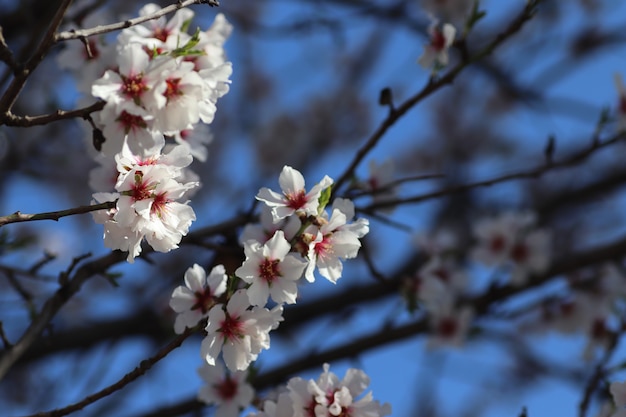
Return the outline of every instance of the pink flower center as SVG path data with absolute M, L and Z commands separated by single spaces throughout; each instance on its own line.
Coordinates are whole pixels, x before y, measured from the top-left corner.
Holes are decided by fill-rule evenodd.
M 189 140 L 188 139 L 191 135 L 193 131 L 192 129 L 188 129 L 184 130 L 181 130 L 179 134 L 181 139 L 185 141 Z
M 445 317 L 440 320 L 438 324 L 437 329 L 438 334 L 446 338 L 450 338 L 456 334 L 458 330 L 458 323 L 456 319 L 451 317 Z
M 301 190 L 296 193 L 290 193 L 285 195 L 287 199 L 287 206 L 292 209 L 296 210 L 300 209 L 306 205 L 308 201 L 304 190 Z
M 431 39 L 431 45 L 434 50 L 439 51 L 443 50 L 445 47 L 446 40 L 441 30 L 437 29 L 436 28 L 433 32 Z
M 321 241 L 315 244 L 314 250 L 316 254 L 319 258 L 323 258 L 333 253 L 333 245 L 331 239 L 332 235 L 328 234 L 330 235 L 325 235 Z
M 166 89 L 164 93 L 163 94 L 166 98 L 168 102 L 172 98 L 178 96 L 183 95 L 183 93 L 180 88 L 179 86 L 181 79 L 182 78 L 174 78 L 170 79 L 166 79 Z
M 122 125 L 125 132 L 127 135 L 130 131 L 134 131 L 136 128 L 145 129 L 148 127 L 144 119 L 140 116 L 131 114 L 123 110 L 116 120 Z
M 280 260 L 272 260 L 265 258 L 259 266 L 259 277 L 264 280 L 270 285 L 275 279 L 281 276 L 280 268 L 279 263 L 280 265 Z
M 450 274 L 448 270 L 442 267 L 440 267 L 431 272 L 442 281 L 446 283 L 450 282 Z
M 151 214 L 154 214 L 161 218 L 167 210 L 167 205 L 171 200 L 167 197 L 167 193 L 162 193 L 154 196 L 154 200 L 151 209 Z
M 496 235 L 494 236 L 493 236 L 490 242 L 489 248 L 492 252 L 496 253 L 500 252 L 504 249 L 505 245 L 505 238 L 501 235 Z
M 243 322 L 241 322 L 237 316 L 231 316 L 226 313 L 226 318 L 222 321 L 221 326 L 219 330 L 222 334 L 224 341 L 236 341 L 244 336 L 243 327 Z
M 592 325 L 591 332 L 592 339 L 598 340 L 606 337 L 608 332 L 604 319 L 598 318 L 600 319 L 595 319 Z
M 143 74 L 138 74 L 136 75 L 127 77 L 121 76 L 123 83 L 121 89 L 123 94 L 134 101 L 139 102 L 141 95 L 149 89 L 143 80 Z
M 200 309 L 201 313 L 205 315 L 214 304 L 213 301 L 213 296 L 210 287 L 206 287 L 203 291 L 196 291 L 194 294 L 196 298 L 196 302 L 191 308 L 191 310 L 195 310 Z
M 130 195 L 133 201 L 140 201 L 146 199 L 152 198 L 152 194 L 153 188 L 149 183 L 143 181 L 143 175 L 139 170 L 135 175 L 135 183 L 131 186 Z
M 221 398 L 225 400 L 229 400 L 233 399 L 236 395 L 238 391 L 238 385 L 237 381 L 230 377 L 227 377 L 219 384 L 214 385 L 214 387 L 218 393 Z
M 518 243 L 512 248 L 511 253 L 511 258 L 517 263 L 522 263 L 528 259 L 529 255 L 529 250 L 528 246 L 522 243 Z
M 166 28 L 158 27 L 156 27 L 152 35 L 155 38 L 163 42 L 165 42 L 167 39 L 170 33 Z

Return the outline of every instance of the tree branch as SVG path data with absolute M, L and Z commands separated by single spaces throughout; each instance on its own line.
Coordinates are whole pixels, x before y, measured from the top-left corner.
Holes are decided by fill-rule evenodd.
M 59 33 L 55 36 L 54 41 L 57 42 L 73 39 L 77 39 L 112 32 L 130 27 L 152 20 L 157 19 L 165 15 L 195 4 L 207 4 L 212 7 L 219 6 L 219 2 L 216 0 L 186 0 L 184 1 L 179 1 L 161 9 L 152 14 L 135 18 L 112 24 L 99 26 L 93 28 L 80 30 L 72 30 Z
M 38 413 L 26 417 L 61 417 L 80 410 L 93 403 L 123 388 L 144 374 L 155 364 L 165 357 L 172 351 L 177 348 L 192 334 L 198 330 L 198 326 L 192 329 L 187 328 L 184 333 L 178 336 L 164 347 L 158 351 L 155 355 L 142 361 L 135 369 L 123 376 L 120 380 L 89 396 L 78 402 L 63 408 L 57 409 L 51 411 Z
M 406 113 L 417 104 L 444 86 L 452 83 L 456 77 L 464 68 L 490 54 L 502 43 L 521 29 L 525 23 L 534 16 L 537 5 L 543 0 L 533 0 L 527 2 L 525 7 L 519 15 L 511 22 L 506 30 L 498 35 L 485 47 L 480 52 L 466 60 L 462 61 L 449 71 L 443 76 L 437 79 L 431 78 L 421 91 L 407 100 L 398 107 L 391 110 L 386 118 L 363 146 L 357 152 L 353 160 L 344 172 L 333 185 L 333 190 L 338 190 L 353 174 L 359 164 L 365 157 L 376 145 L 388 130 Z
M 8 114 L 30 75 L 44 58 L 48 51 L 55 41 L 55 33 L 62 21 L 64 15 L 72 0 L 61 0 L 61 4 L 52 19 L 48 28 L 35 52 L 32 56 L 24 65 L 20 70 L 15 72 L 15 76 L 0 100 L 0 114 L 4 115 Z M 0 125 L 3 124 L 3 117 L 0 121 Z
M 116 208 L 116 202 L 112 202 L 105 202 L 100 204 L 85 206 L 81 206 L 74 208 L 64 210 L 34 214 L 24 214 L 18 211 L 12 214 L 4 216 L 0 216 L 0 227 L 10 223 L 45 220 L 53 220 L 57 221 L 62 217 L 79 214 L 82 214 L 105 209 Z
M 597 151 L 601 149 L 615 144 L 626 137 L 626 134 L 622 132 L 603 142 L 592 142 L 590 146 L 574 154 L 560 162 L 549 162 L 532 169 L 504 175 L 490 179 L 451 187 L 441 190 L 412 197 L 393 199 L 383 201 L 375 202 L 361 209 L 366 212 L 384 208 L 393 207 L 401 204 L 412 203 L 418 203 L 423 201 L 469 190 L 475 188 L 491 186 L 496 184 L 513 180 L 537 178 L 549 171 L 554 169 L 574 166 L 580 163 L 589 157 Z
M 8 126 L 23 127 L 28 127 L 47 124 L 55 121 L 74 118 L 85 118 L 92 113 L 98 111 L 102 110 L 105 104 L 102 100 L 87 107 L 69 111 L 57 110 L 56 112 L 44 115 L 30 116 L 18 116 L 8 112 L 4 115 L 0 123 Z

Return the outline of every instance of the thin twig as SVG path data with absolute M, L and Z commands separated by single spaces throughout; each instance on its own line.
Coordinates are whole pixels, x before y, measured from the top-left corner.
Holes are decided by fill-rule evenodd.
M 618 133 L 610 139 L 600 143 L 596 142 L 592 142 L 590 146 L 566 158 L 560 162 L 549 162 L 528 170 L 507 174 L 489 179 L 466 184 L 463 184 L 424 194 L 405 198 L 391 199 L 378 202 L 373 202 L 361 210 L 368 211 L 398 206 L 399 204 L 415 203 L 456 193 L 467 191 L 475 188 L 491 186 L 499 183 L 522 179 L 537 178 L 549 171 L 559 168 L 563 168 L 577 165 L 601 149 L 615 144 L 626 137 L 626 133 Z
M 179 1 L 163 8 L 152 14 L 135 18 L 112 24 L 98 26 L 93 28 L 78 30 L 72 30 L 59 33 L 55 36 L 54 41 L 59 42 L 74 39 L 85 38 L 91 36 L 103 34 L 130 27 L 152 20 L 157 19 L 165 15 L 195 4 L 207 4 L 211 6 L 219 6 L 219 2 L 216 0 L 188 0 L 184 1 Z
M 6 43 L 5 39 L 3 34 L 2 27 L 0 27 L 0 61 L 2 61 L 13 71 L 15 71 L 18 65 L 14 57 L 12 52 Z
M 48 124 L 55 121 L 74 118 L 80 118 L 87 119 L 91 113 L 102 110 L 106 102 L 100 101 L 86 107 L 70 111 L 58 110 L 53 113 L 43 115 L 31 116 L 18 116 L 8 112 L 0 118 L 0 123 L 8 126 L 23 127 L 28 127 Z
M 78 264 L 83 260 L 87 258 L 92 256 L 91 251 L 82 255 L 73 258 L 71 263 L 66 270 L 59 273 L 58 281 L 60 285 L 65 285 L 68 281 L 69 276 Z
M 349 194 L 351 199 L 367 195 L 374 195 L 381 194 L 392 191 L 396 187 L 405 183 L 409 182 L 444 178 L 446 174 L 421 174 L 407 177 L 399 178 L 374 189 L 361 191 Z
M 86 397 L 82 400 L 66 407 L 45 412 L 37 413 L 26 417 L 61 417 L 83 409 L 87 406 L 123 388 L 144 374 L 157 363 L 175 349 L 182 345 L 185 340 L 199 328 L 195 328 L 191 329 L 187 328 L 183 334 L 179 335 L 169 343 L 161 349 L 153 356 L 147 359 L 141 361 L 139 365 L 116 382 L 97 392 Z
M 524 25 L 528 21 L 535 15 L 537 5 L 543 0 L 533 0 L 528 2 L 520 14 L 511 22 L 506 30 L 498 35 L 485 47 L 481 51 L 470 58 L 461 62 L 441 77 L 436 79 L 431 77 L 428 82 L 419 93 L 408 99 L 398 107 L 389 112 L 389 114 L 386 118 L 363 146 L 358 150 L 350 164 L 339 178 L 333 185 L 333 190 L 338 190 L 353 174 L 359 164 L 365 157 L 377 144 L 384 135 L 400 118 L 417 104 L 444 86 L 452 83 L 456 77 L 463 69 L 490 54 L 502 43 L 507 39 L 519 31 Z
M 11 349 L 7 349 L 0 354 L 0 381 L 13 365 L 35 342 L 39 336 L 61 308 L 73 295 L 77 293 L 85 282 L 94 276 L 103 274 L 112 266 L 125 260 L 127 256 L 126 252 L 114 251 L 106 255 L 81 265 L 65 285 L 63 285 L 47 300 L 40 312 L 32 321 L 24 333 Z M 218 224 L 203 228 L 184 237 L 181 244 L 196 241 L 214 235 L 224 233 L 234 227 L 245 224 L 248 219 L 244 216 L 238 216 Z M 150 253 L 149 249 L 143 253 Z
M 28 78 L 44 58 L 50 48 L 54 44 L 55 38 L 55 33 L 62 21 L 64 15 L 73 0 L 61 0 L 59 7 L 53 17 L 42 39 L 31 58 L 25 63 L 21 69 L 15 73 L 15 76 L 3 95 L 0 99 L 0 114 L 6 115 L 11 109 L 26 82 Z M 3 122 L 0 119 L 0 124 Z
M 36 275 L 39 270 L 47 264 L 56 259 L 56 255 L 46 250 L 45 249 L 43 257 L 29 268 L 28 272 L 33 275 Z
M 619 338 L 614 333 L 611 337 L 610 343 L 596 366 L 594 371 L 587 383 L 583 392 L 583 396 L 579 405 L 579 417 L 585 417 L 593 395 L 606 374 L 606 366 L 615 351 L 617 347 Z
M 106 202 L 94 205 L 85 206 L 81 206 L 74 208 L 64 210 L 34 214 L 25 214 L 18 211 L 12 214 L 4 216 L 0 216 L 0 227 L 10 223 L 45 220 L 52 220 L 57 221 L 62 217 L 73 215 L 82 214 L 100 210 L 115 208 L 116 202 Z

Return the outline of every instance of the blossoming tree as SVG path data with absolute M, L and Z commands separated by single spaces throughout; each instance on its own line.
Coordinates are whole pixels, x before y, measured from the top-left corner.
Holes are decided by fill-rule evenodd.
M 612 7 L 602 0 L 504 2 L 469 0 L 310 2 L 191 0 L 153 3 L 58 0 L 36 10 L 30 1 L 10 2 L 0 21 L 0 164 L 2 193 L 0 224 L 0 409 L 11 415 L 62 416 L 71 414 L 161 416 L 196 415 L 278 417 L 379 417 L 391 415 L 533 415 L 626 416 L 623 335 L 626 330 L 626 239 L 620 199 L 626 177 L 621 161 L 626 114 L 622 74 L 626 63 L 612 59 L 624 42 Z M 600 67 L 588 70 L 593 84 L 567 96 L 562 86 L 588 58 Z M 535 388 L 546 379 L 569 387 L 555 405 L 536 405 L 551 394 Z M 470 400 L 450 401 L 450 379 L 473 385 Z M 545 36 L 563 32 L 557 41 Z

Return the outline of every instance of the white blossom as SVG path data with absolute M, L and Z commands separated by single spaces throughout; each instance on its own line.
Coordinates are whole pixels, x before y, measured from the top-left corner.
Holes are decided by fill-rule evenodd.
M 205 364 L 198 369 L 198 374 L 205 383 L 200 389 L 198 393 L 198 399 L 204 403 L 218 405 L 214 417 L 238 417 L 240 411 L 250 405 L 254 397 L 254 390 L 250 384 L 246 381 L 248 375 L 248 371 L 238 371 L 230 372 L 224 369 L 220 361 L 213 365 Z
M 283 231 L 278 230 L 271 239 L 262 246 L 254 241 L 249 241 L 244 244 L 244 248 L 246 259 L 242 265 L 234 273 L 250 285 L 247 291 L 251 305 L 264 306 L 267 302 L 270 295 L 274 302 L 292 304 L 296 302 L 297 292 L 297 281 L 301 276 L 308 263 L 294 254 L 289 254 L 291 246 L 284 236 Z
M 208 316 L 209 310 L 216 304 L 216 298 L 223 294 L 226 290 L 227 278 L 223 265 L 218 265 L 213 268 L 208 276 L 203 268 L 199 264 L 195 264 L 186 270 L 184 277 L 185 286 L 178 286 L 173 292 L 169 304 L 172 309 L 178 314 L 175 321 L 174 327 L 176 334 L 181 334 L 186 327 L 190 328 L 196 325 L 202 319 Z
M 423 54 L 418 58 L 418 62 L 423 68 L 427 69 L 434 68 L 436 69 L 447 66 L 449 60 L 448 53 L 449 48 L 453 44 L 456 33 L 456 28 L 449 23 L 445 23 L 440 28 L 438 20 L 434 20 L 428 30 L 430 41 L 425 47 Z
M 269 348 L 270 344 L 269 332 L 277 327 L 282 318 L 282 306 L 278 306 L 271 310 L 259 307 L 250 309 L 249 300 L 245 290 L 238 290 L 232 296 L 226 306 L 219 304 L 213 307 L 209 313 L 208 323 L 206 328 L 207 336 L 202 342 L 201 348 L 202 356 L 210 365 L 214 365 L 217 358 L 222 351 L 225 364 L 231 371 L 247 369 L 250 363 L 256 359 L 261 350 Z
M 329 371 L 329 364 L 323 364 L 324 371 L 316 381 L 312 380 L 306 381 L 298 377 L 291 379 L 287 385 L 292 402 L 294 417 L 320 416 L 365 417 L 381 417 L 391 414 L 391 406 L 386 403 L 382 405 L 374 400 L 371 391 L 363 395 L 369 384 L 369 377 L 361 370 L 352 368 L 348 369 L 342 381 L 333 373 Z
M 275 221 L 282 219 L 295 213 L 300 213 L 306 215 L 317 215 L 319 200 L 322 191 L 332 185 L 333 181 L 330 177 L 326 176 L 307 193 L 305 187 L 305 183 L 304 178 L 300 172 L 289 166 L 285 166 L 282 171 L 279 177 L 279 184 L 282 191 L 282 195 L 265 187 L 260 189 L 255 199 L 262 201 L 272 208 L 272 213 Z

